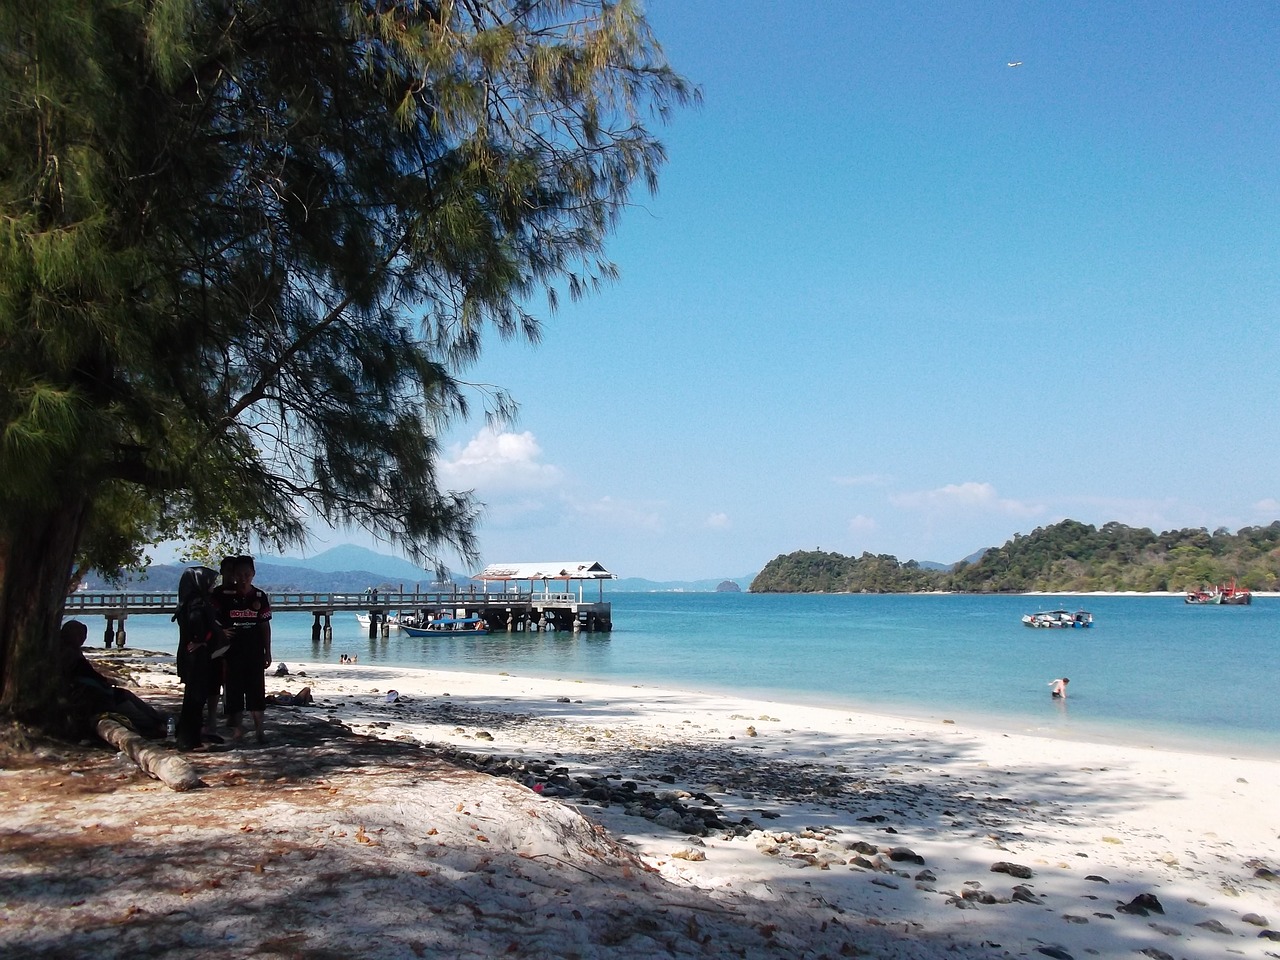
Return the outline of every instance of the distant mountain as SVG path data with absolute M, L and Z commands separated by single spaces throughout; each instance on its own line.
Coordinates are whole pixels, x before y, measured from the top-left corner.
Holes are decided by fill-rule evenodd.
M 967 556 L 959 561 L 951 563 L 943 563 L 932 561 L 918 561 L 917 564 L 920 568 L 933 571 L 943 571 L 948 572 L 953 571 L 962 564 L 972 564 L 978 562 L 990 548 L 982 548 Z
M 343 544 L 329 549 L 308 558 L 280 557 L 261 557 L 260 564 L 287 567 L 301 567 L 320 572 L 337 573 L 352 571 L 369 571 L 382 578 L 410 583 L 434 580 L 434 573 L 430 573 L 405 559 L 387 555 L 357 545 Z
M 606 593 L 612 590 L 620 592 L 717 592 L 718 588 L 726 579 L 720 578 L 689 581 L 654 581 L 642 578 L 622 578 L 606 583 Z M 754 574 L 742 577 L 728 578 L 743 590 L 747 589 L 754 578 Z
M 359 592 L 371 587 L 413 590 L 416 585 L 426 592 L 434 588 L 435 575 L 404 559 L 383 554 L 360 546 L 345 544 L 328 549 L 309 558 L 256 556 L 255 584 L 265 590 L 276 592 Z M 654 581 L 642 578 L 626 578 L 605 582 L 604 592 L 715 592 L 724 582 L 733 582 L 746 591 L 755 575 L 741 577 L 694 580 Z M 124 590 L 173 592 L 185 566 L 180 564 L 154 564 L 143 574 L 133 574 L 125 578 L 120 588 Z M 112 590 L 117 588 L 99 576 L 92 575 L 83 582 L 89 590 Z M 466 586 L 473 582 L 465 572 L 451 575 L 453 583 Z
M 292 558 L 267 558 L 256 560 L 255 585 L 269 592 L 362 592 L 372 586 L 385 591 L 420 589 L 427 592 L 438 588 L 434 576 L 407 562 L 356 547 L 350 547 L 352 562 L 365 564 L 347 569 L 317 569 L 306 565 L 309 561 Z M 106 591 L 121 589 L 127 591 L 174 592 L 186 564 L 153 564 L 145 572 L 127 574 L 119 584 L 113 584 L 95 573 L 85 578 L 84 587 L 89 590 Z M 468 577 L 455 577 L 454 582 L 464 585 L 472 583 Z M 325 566 L 333 566 L 336 562 L 329 556 Z M 326 551 L 327 556 L 336 551 Z

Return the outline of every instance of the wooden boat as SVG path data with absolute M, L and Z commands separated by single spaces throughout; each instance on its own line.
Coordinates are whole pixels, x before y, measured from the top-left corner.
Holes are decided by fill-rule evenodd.
M 414 626 L 404 621 L 400 624 L 402 631 L 413 637 L 449 637 L 482 636 L 489 634 L 488 623 L 480 617 L 454 618 L 441 617 Z
M 1229 584 L 1218 587 L 1221 598 L 1221 603 L 1225 605 L 1249 605 L 1252 601 L 1252 595 L 1249 590 L 1237 587 L 1234 578 Z
M 1092 626 L 1093 620 L 1092 614 L 1087 611 L 1079 610 L 1073 613 L 1064 609 L 1047 611 L 1025 615 L 1021 618 L 1025 626 L 1037 628 L 1087 628 Z
M 1250 605 L 1252 601 L 1252 593 L 1247 589 L 1237 587 L 1234 578 L 1230 583 L 1217 585 L 1207 590 L 1203 589 L 1188 592 L 1184 598 L 1184 603 L 1199 605 Z

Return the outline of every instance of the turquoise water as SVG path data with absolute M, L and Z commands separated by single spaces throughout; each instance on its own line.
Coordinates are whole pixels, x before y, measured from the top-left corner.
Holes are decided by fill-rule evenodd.
M 343 652 L 367 663 L 657 685 L 911 716 L 956 719 L 1021 731 L 1280 757 L 1280 699 L 1273 688 L 1280 674 L 1280 599 L 1260 598 L 1251 607 L 1193 607 L 1174 597 L 1036 597 L 695 594 L 620 594 L 612 594 L 614 631 L 610 634 L 524 633 L 455 640 L 398 636 L 370 641 L 350 613 L 336 615 L 332 642 L 312 644 L 310 615 L 284 613 L 275 619 L 273 651 L 277 660 L 335 662 Z M 1021 614 L 1055 607 L 1087 608 L 1096 618 L 1088 630 L 1030 630 L 1020 623 Z M 136 617 L 128 620 L 130 646 L 172 651 L 177 633 L 165 617 Z M 1048 680 L 1070 676 L 1069 701 L 1055 704 L 1048 695 Z M 91 637 L 100 636 L 100 624 L 91 624 Z

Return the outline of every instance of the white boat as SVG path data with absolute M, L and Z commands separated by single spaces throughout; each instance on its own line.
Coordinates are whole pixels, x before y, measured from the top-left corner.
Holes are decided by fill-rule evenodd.
M 402 628 L 397 614 L 389 614 L 385 616 L 385 621 L 390 630 L 398 630 Z M 371 621 L 371 614 L 363 612 L 357 612 L 355 616 L 361 627 L 368 631 Z
M 1083 610 L 1079 610 L 1073 613 L 1064 609 L 1047 611 L 1024 615 L 1021 619 L 1025 626 L 1037 628 L 1087 628 L 1092 626 L 1093 620 L 1092 614 Z

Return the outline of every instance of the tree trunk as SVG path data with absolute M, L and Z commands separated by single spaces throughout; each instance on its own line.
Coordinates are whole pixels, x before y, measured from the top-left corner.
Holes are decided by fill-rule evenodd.
M 143 772 L 163 782 L 175 791 L 184 791 L 205 785 L 193 768 L 186 760 L 169 750 L 150 743 L 140 735 L 107 716 L 98 718 L 95 729 L 99 736 L 133 760 Z
M 14 520 L 11 529 L 0 533 L 0 716 L 41 726 L 54 721 L 55 697 L 63 682 L 59 632 L 74 562 L 82 533 L 88 500 L 83 498 L 43 512 L 32 511 Z

